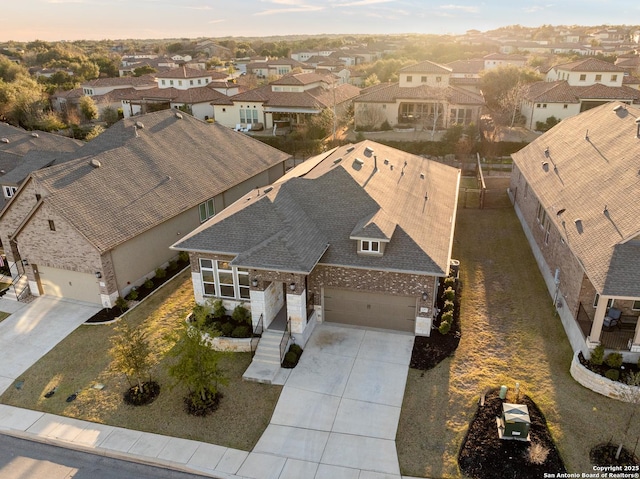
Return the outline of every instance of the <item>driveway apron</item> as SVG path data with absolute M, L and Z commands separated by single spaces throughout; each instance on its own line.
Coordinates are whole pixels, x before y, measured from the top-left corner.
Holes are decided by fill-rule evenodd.
M 99 310 L 101 306 L 58 298 L 42 296 L 19 308 L 8 317 L 0 323 L 0 395 L 4 392 L 19 376 L 74 330 Z
M 282 456 L 297 467 L 317 467 L 316 479 L 322 478 L 325 471 L 331 477 L 342 476 L 349 477 L 359 471 L 368 471 L 384 477 L 400 477 L 395 439 L 414 339 L 413 335 L 388 331 L 363 329 L 324 323 L 318 325 L 306 346 L 299 363 L 287 379 L 269 425 L 251 454 Z

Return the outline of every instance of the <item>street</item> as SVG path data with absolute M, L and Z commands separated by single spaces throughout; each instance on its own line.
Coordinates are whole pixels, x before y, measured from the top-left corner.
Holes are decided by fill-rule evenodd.
M 117 479 L 132 477 L 143 479 L 198 479 L 206 476 L 183 473 L 146 465 L 113 459 L 102 456 L 65 449 L 55 446 L 28 441 L 0 434 L 0 478 L 5 479 Z

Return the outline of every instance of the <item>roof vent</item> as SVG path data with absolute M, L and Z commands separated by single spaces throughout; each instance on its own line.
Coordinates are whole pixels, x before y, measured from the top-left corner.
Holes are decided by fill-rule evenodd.
M 144 129 L 144 124 L 142 122 L 138 121 L 136 121 L 135 124 L 136 127 L 140 129 Z
M 423 179 L 425 179 L 425 175 L 422 171 L 420 174 L 420 178 Z
M 613 108 L 614 113 L 615 112 L 618 112 L 623 109 L 625 108 L 621 105 L 617 105 L 617 106 Z
M 35 138 L 39 138 L 39 134 L 35 132 L 33 132 L 32 131 L 31 136 Z
M 544 153 L 545 157 L 549 158 L 550 154 L 550 152 L 549 147 L 546 147 L 544 151 Z
M 556 214 L 558 216 L 562 215 L 566 210 L 567 209 L 563 208 L 559 210 Z
M 368 156 L 372 155 L 374 152 L 375 151 L 371 148 L 367 146 L 364 150 L 364 154 Z
M 93 168 L 99 168 L 102 166 L 100 161 L 94 158 L 95 159 L 91 159 L 89 163 Z
M 273 187 L 271 186 L 266 187 L 263 191 L 264 194 L 268 193 L 273 190 Z
M 9 144 L 8 143 L 10 142 L 8 138 L 2 138 L 1 137 L 0 142 L 5 143 Z
M 637 130 L 636 135 L 637 138 L 640 138 L 640 117 L 636 119 L 635 122 L 637 126 Z
M 357 158 L 354 160 L 354 164 L 355 163 L 362 166 L 363 164 L 364 166 L 364 160 L 360 159 L 361 158 Z
M 349 153 L 353 151 L 356 148 L 353 146 L 349 146 L 351 147 L 348 147 L 346 151 Z
M 177 112 L 175 112 L 175 117 L 178 119 L 183 119 L 183 115 L 181 113 Z
M 340 158 L 336 158 L 333 162 L 335 164 L 337 164 L 341 162 L 342 161 L 342 157 L 338 157 Z

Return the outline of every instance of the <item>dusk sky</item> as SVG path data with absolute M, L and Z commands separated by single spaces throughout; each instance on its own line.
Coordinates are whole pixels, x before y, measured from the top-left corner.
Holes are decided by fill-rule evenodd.
M 540 1 L 498 0 L 481 2 L 462 0 L 443 1 L 425 0 L 3 0 L 0 41 L 56 40 L 146 38 L 247 37 L 296 34 L 325 34 L 462 33 L 469 29 L 488 30 L 507 25 L 539 26 L 543 24 L 564 25 L 640 24 L 640 3 L 636 0 L 584 0 Z

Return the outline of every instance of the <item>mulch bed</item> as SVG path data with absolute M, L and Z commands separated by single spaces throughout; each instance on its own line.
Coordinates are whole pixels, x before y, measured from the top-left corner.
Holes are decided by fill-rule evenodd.
M 125 392 L 123 396 L 125 403 L 134 406 L 141 406 L 150 404 L 157 398 L 160 393 L 160 385 L 154 381 L 150 381 L 142 383 L 142 390 L 141 392 L 137 385 L 131 387 Z
M 206 399 L 203 403 L 200 398 L 194 393 L 190 393 L 187 397 L 184 398 L 185 409 L 189 415 L 204 417 L 212 413 L 218 409 L 220 401 L 223 397 L 223 394 L 219 392 L 213 393 L 211 391 L 207 391 L 206 395 Z
M 640 459 L 625 448 L 623 447 L 619 458 L 617 460 L 615 457 L 618 447 L 618 445 L 607 443 L 595 446 L 590 452 L 590 460 L 593 465 L 602 466 L 640 466 Z
M 593 372 L 605 377 L 606 372 L 611 369 L 619 369 L 617 368 L 612 368 L 605 364 L 599 365 L 593 364 L 583 356 L 582 352 L 578 353 L 578 358 L 581 365 Z M 619 368 L 620 374 L 618 381 L 625 384 L 628 378 L 628 373 L 638 373 L 640 370 L 637 363 L 623 363 L 621 368 Z
M 486 393 L 484 406 L 479 405 L 460 450 L 458 458 L 459 467 L 464 474 L 474 479 L 494 479 L 498 477 L 505 479 L 541 479 L 545 473 L 550 474 L 566 473 L 566 469 L 547 427 L 546 419 L 535 403 L 526 395 L 521 396 L 518 403 L 527 405 L 531 421 L 530 430 L 531 442 L 512 440 L 501 440 L 498 436 L 496 418 L 502 415 L 502 402 L 497 389 Z M 529 459 L 529 447 L 534 444 L 538 444 L 548 451 L 546 458 L 541 464 L 532 463 Z
M 84 323 L 101 323 L 113 321 L 123 313 L 119 308 L 104 308 L 99 311 L 86 321 Z

